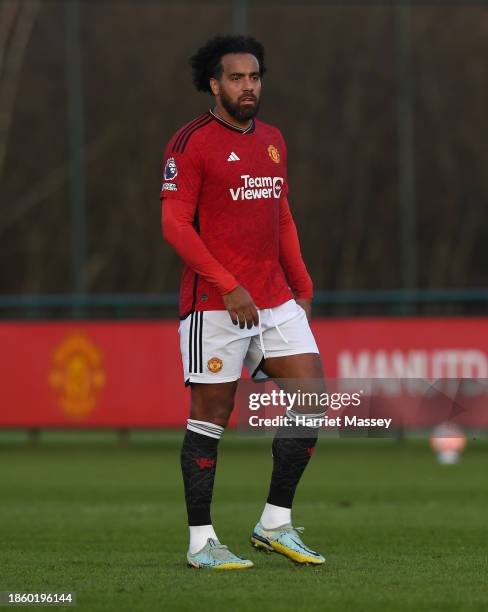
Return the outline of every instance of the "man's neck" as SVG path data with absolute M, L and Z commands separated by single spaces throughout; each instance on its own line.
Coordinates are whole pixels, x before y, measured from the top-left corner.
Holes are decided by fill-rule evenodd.
M 253 120 L 251 119 L 244 122 L 240 122 L 237 120 L 226 111 L 225 108 L 217 104 L 214 108 L 212 112 L 226 122 L 240 129 L 244 130 L 248 129 L 251 125 Z

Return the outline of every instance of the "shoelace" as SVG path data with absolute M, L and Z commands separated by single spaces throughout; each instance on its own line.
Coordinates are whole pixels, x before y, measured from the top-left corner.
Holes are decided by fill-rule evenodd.
M 214 539 L 210 538 L 212 539 L 209 539 L 209 547 L 212 549 L 225 549 L 229 548 L 227 546 L 222 544 Z
M 218 544 L 211 546 L 211 551 L 219 551 L 215 554 L 215 558 L 216 558 L 222 561 L 226 559 L 231 560 L 236 558 L 241 560 L 242 558 L 228 550 L 228 545 Z
M 292 532 L 303 533 L 305 529 L 304 527 L 297 527 L 289 526 L 291 527 L 287 527 L 284 529 L 288 532 Z

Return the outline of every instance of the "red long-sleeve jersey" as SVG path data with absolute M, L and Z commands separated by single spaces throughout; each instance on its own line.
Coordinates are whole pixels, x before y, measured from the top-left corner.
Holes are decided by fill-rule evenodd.
M 210 111 L 180 129 L 167 145 L 164 157 L 161 196 L 163 203 L 162 225 L 164 237 L 175 249 L 185 262 L 180 293 L 180 314 L 182 318 L 192 311 L 226 310 L 221 296 L 241 285 L 247 289 L 259 309 L 278 306 L 293 297 L 310 298 L 313 292 L 312 283 L 302 259 L 296 229 L 287 201 L 286 146 L 279 130 L 261 121 L 254 121 L 248 129 L 241 130 L 229 124 Z

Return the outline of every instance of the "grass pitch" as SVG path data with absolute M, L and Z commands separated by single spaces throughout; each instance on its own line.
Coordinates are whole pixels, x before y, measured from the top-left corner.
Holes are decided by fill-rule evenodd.
M 76 591 L 77 609 L 90 611 L 231 610 L 244 611 L 269 610 L 416 610 L 488 610 L 488 443 L 472 439 L 459 466 L 438 466 L 425 442 L 407 442 L 401 445 L 392 440 L 330 440 L 322 438 L 300 486 L 295 503 L 294 523 L 305 526 L 304 542 L 328 556 L 325 567 L 298 567 L 279 555 L 261 555 L 249 546 L 249 534 L 260 513 L 266 496 L 271 465 L 270 440 L 243 439 L 227 433 L 222 440 L 217 471 L 213 516 L 219 538 L 237 553 L 255 561 L 254 569 L 238 572 L 189 571 L 185 564 L 187 536 L 179 462 L 180 433 L 167 433 L 131 443 L 127 448 L 120 448 L 114 441 L 60 441 L 53 435 L 35 448 L 16 442 L 0 433 L 0 591 Z

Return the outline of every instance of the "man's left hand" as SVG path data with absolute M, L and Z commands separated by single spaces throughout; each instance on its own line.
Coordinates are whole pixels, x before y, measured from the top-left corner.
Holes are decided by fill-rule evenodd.
M 312 304 L 312 299 L 297 298 L 296 301 L 304 310 L 306 314 L 308 322 L 309 321 L 311 320 Z

